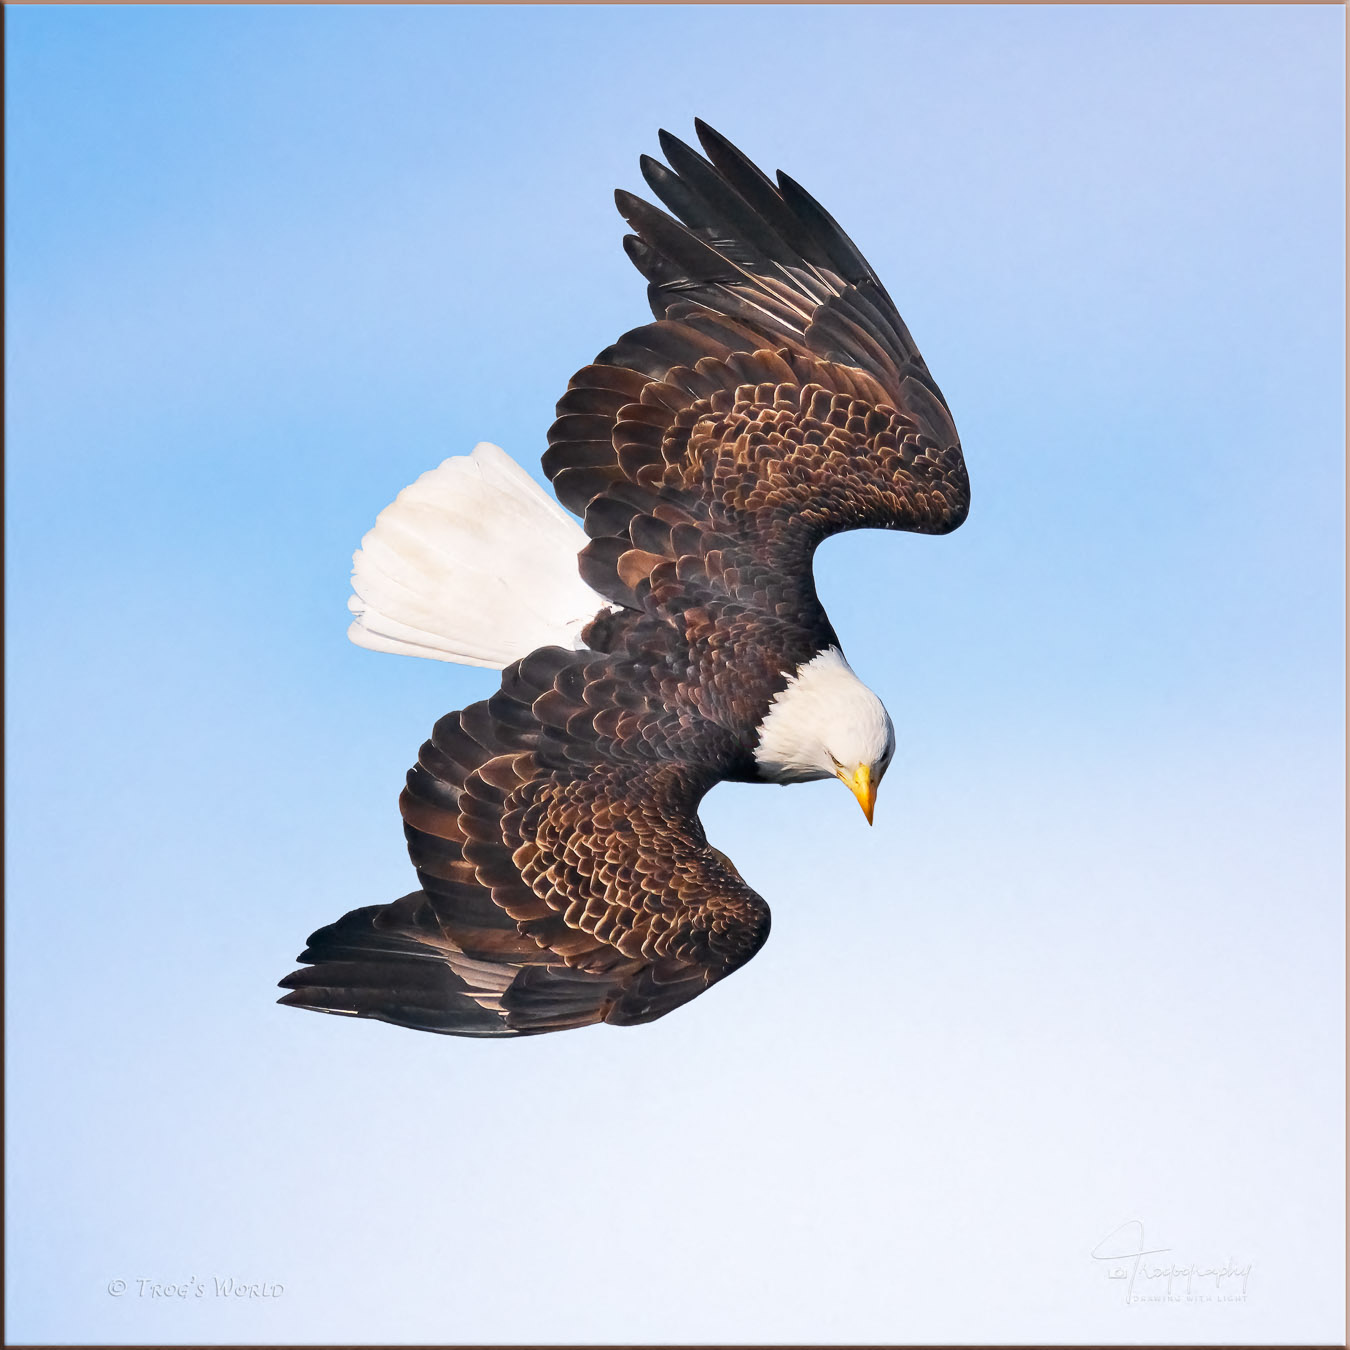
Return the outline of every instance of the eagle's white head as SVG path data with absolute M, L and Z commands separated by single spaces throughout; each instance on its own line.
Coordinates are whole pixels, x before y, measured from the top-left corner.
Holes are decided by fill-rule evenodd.
M 797 669 L 771 703 L 760 728 L 755 756 L 762 779 L 782 784 L 837 777 L 854 793 L 871 824 L 877 788 L 895 752 L 894 726 L 879 698 L 858 679 L 837 647 L 830 647 Z

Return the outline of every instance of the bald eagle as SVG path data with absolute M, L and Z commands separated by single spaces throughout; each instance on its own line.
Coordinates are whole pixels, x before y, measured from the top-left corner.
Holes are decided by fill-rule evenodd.
M 628 332 L 575 374 L 558 404 L 542 463 L 556 502 L 501 450 L 486 443 L 424 475 L 382 512 L 354 558 L 351 640 L 368 648 L 502 669 L 498 692 L 439 720 L 409 774 L 399 803 L 419 889 L 391 903 L 356 909 L 311 935 L 281 1003 L 462 1036 L 521 1036 L 591 1025 L 648 1023 L 687 1002 L 752 958 L 769 934 L 769 908 L 705 836 L 696 808 L 718 781 L 789 783 L 839 777 L 871 820 L 877 789 L 895 751 L 895 729 L 879 698 L 852 672 L 813 586 L 812 553 L 829 535 L 863 526 L 941 535 L 960 526 L 968 510 L 968 478 L 950 411 L 886 290 L 836 221 L 788 175 L 770 179 L 719 133 L 696 122 L 703 154 L 662 131 L 664 163 L 642 156 L 641 174 L 671 215 L 624 191 L 616 193 L 628 256 L 646 280 L 655 321 Z

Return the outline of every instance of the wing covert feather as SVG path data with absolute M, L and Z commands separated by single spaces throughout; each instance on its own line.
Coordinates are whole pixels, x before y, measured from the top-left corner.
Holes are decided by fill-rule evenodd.
M 660 141 L 670 167 L 643 156 L 642 175 L 673 216 L 622 190 L 615 195 L 619 210 L 636 232 L 624 241 L 629 256 L 648 281 L 655 322 L 628 332 L 574 376 L 551 429 L 544 466 L 562 503 L 583 517 L 593 543 L 581 556 L 586 582 L 619 605 L 643 606 L 645 582 L 672 554 L 652 544 L 658 504 L 674 509 L 695 529 L 719 536 L 717 548 L 683 542 L 681 557 L 714 555 L 706 574 L 715 591 L 757 603 L 768 572 L 788 582 L 775 602 L 788 612 L 796 606 L 823 632 L 808 574 L 813 550 L 831 533 L 864 526 L 946 534 L 963 522 L 970 501 L 962 450 L 949 411 L 892 300 L 854 243 L 805 189 L 782 173 L 776 185 L 724 138 L 701 122 L 696 124 L 706 158 L 664 131 Z
M 719 775 L 719 737 L 661 707 L 632 686 L 618 687 L 612 658 L 555 648 L 539 650 L 504 671 L 502 689 L 490 699 L 440 720 L 410 773 L 400 804 L 410 851 L 423 890 L 387 906 L 358 910 L 313 935 L 301 959 L 311 964 L 287 977 L 284 1002 L 465 1035 L 529 1034 L 597 1023 L 632 1024 L 653 1020 L 694 997 L 751 958 L 768 935 L 769 909 L 703 835 L 697 804 Z

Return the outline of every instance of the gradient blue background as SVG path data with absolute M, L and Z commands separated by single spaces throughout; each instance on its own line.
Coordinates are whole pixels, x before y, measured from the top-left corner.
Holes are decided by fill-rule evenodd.
M 8 1334 L 25 1341 L 1342 1340 L 1341 722 L 1343 14 L 1337 7 L 1126 8 L 8 9 Z M 349 554 L 380 508 L 423 470 L 492 438 L 534 470 L 554 403 L 571 372 L 647 312 L 610 198 L 664 125 L 687 137 L 695 113 L 809 186 L 847 226 L 891 288 L 958 418 L 974 488 L 969 523 L 949 539 L 852 534 L 821 550 L 819 585 L 853 663 L 890 705 L 901 743 L 870 833 L 840 787 L 718 788 L 704 805 L 708 832 L 774 906 L 773 939 L 747 969 L 666 1021 L 493 1046 L 278 1010 L 274 988 L 313 927 L 411 888 L 394 799 L 433 719 L 490 691 L 490 673 L 363 652 L 344 639 Z M 1252 1262 L 1246 1303 L 1129 1306 L 1092 1248 L 1130 1219 L 1176 1263 Z M 281 1282 L 276 1300 L 153 1299 L 137 1280 Z

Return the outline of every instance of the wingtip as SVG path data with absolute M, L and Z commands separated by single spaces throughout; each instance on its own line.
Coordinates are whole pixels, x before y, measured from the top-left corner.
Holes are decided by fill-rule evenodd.
M 639 165 L 640 171 L 644 180 L 650 188 L 660 196 L 662 191 L 662 184 L 671 178 L 673 172 L 663 163 L 654 157 L 644 153 L 640 156 Z
M 696 116 L 694 120 L 696 135 L 703 148 L 711 154 L 710 141 L 716 144 L 730 144 L 719 132 L 704 120 Z
M 667 159 L 671 158 L 672 146 L 677 151 L 681 148 L 685 148 L 683 142 L 667 130 L 663 128 L 658 130 L 658 141 L 661 147 L 662 153 L 666 155 Z

